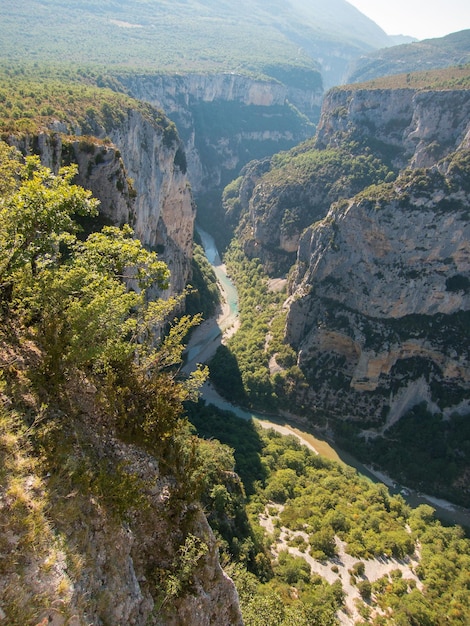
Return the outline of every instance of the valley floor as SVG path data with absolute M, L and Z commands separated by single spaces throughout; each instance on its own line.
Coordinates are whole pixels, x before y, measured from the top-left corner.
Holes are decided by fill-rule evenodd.
M 319 561 L 311 557 L 308 551 L 303 551 L 289 544 L 297 536 L 303 537 L 308 543 L 308 534 L 300 531 L 295 532 L 281 526 L 279 536 L 273 543 L 271 548 L 274 558 L 283 550 L 288 550 L 292 555 L 303 558 L 310 566 L 312 573 L 320 575 L 331 584 L 340 579 L 345 595 L 345 602 L 346 610 L 340 612 L 338 616 L 342 626 L 353 626 L 360 617 L 355 603 L 362 600 L 357 586 L 351 582 L 351 572 L 358 559 L 346 553 L 346 544 L 336 536 L 337 556 L 325 561 Z M 416 581 L 416 586 L 421 590 L 422 586 L 414 571 L 415 567 L 419 564 L 419 551 L 417 550 L 413 556 L 402 559 L 390 558 L 385 557 L 363 560 L 365 568 L 364 573 L 359 579 L 374 582 L 396 570 L 400 571 L 404 579 Z M 275 510 L 282 511 L 282 505 L 270 503 L 260 517 L 260 525 L 272 536 L 275 531 L 275 521 L 278 516 L 271 513 Z

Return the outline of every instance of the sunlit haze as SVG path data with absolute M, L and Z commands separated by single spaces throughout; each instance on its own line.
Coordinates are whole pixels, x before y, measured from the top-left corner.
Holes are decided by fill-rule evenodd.
M 347 0 L 353 5 L 379 25 L 387 34 L 392 35 L 402 34 L 412 36 L 418 39 L 440 37 L 456 31 L 470 28 L 470 2 L 465 0 Z

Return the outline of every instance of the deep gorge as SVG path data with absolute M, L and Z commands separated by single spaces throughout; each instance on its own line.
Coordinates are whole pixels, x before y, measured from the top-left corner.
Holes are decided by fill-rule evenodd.
M 468 224 L 470 193 L 470 75 L 466 59 L 469 31 L 433 42 L 399 47 L 408 73 L 325 90 L 344 81 L 348 71 L 377 72 L 377 59 L 393 72 L 396 50 L 367 53 L 394 42 L 382 30 L 342 0 L 332 0 L 325 14 L 321 0 L 307 4 L 244 0 L 240 3 L 184 2 L 13 2 L 6 0 L 0 28 L 5 54 L 0 67 L 0 623 L 33 626 L 125 626 L 265 626 L 466 625 L 470 611 L 468 576 L 470 548 L 465 529 L 469 516 L 438 497 L 469 506 L 470 445 L 469 368 L 470 253 Z M 237 324 L 217 296 L 217 277 L 204 257 L 194 220 L 214 236 L 238 293 Z M 353 454 L 352 467 L 312 452 L 298 437 L 321 447 L 324 439 Z M 231 414 L 235 406 L 240 413 L 279 416 L 287 436 Z M 207 372 L 192 366 L 218 346 L 209 368 L 210 381 L 225 399 L 202 387 Z M 366 466 L 393 486 L 372 482 L 355 472 Z M 200 335 L 184 364 L 183 349 L 189 331 Z M 448 507 L 448 522 L 437 521 L 433 505 Z M 423 73 L 412 72 L 417 53 L 428 66 Z M 217 30 L 209 35 L 210 12 L 217 11 Z M 167 37 L 172 19 L 180 28 Z M 222 332 L 210 320 L 218 313 Z

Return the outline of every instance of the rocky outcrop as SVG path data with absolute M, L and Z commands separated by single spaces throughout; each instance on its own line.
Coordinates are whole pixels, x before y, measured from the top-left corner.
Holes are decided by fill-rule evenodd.
M 377 208 L 373 202 L 365 200 L 353 201 L 343 208 L 332 208 L 327 217 L 315 227 L 308 229 L 301 239 L 298 255 L 297 281 L 304 266 L 307 270 L 301 279 L 311 285 L 324 284 L 323 297 L 341 300 L 345 306 L 369 317 L 382 318 L 418 315 L 452 314 L 464 308 L 468 302 L 467 289 L 452 289 L 448 286 L 452 276 L 465 276 L 470 269 L 470 225 L 465 218 L 467 197 L 459 191 L 457 195 L 448 195 L 445 200 L 461 204 L 451 212 L 439 211 L 439 201 L 427 201 L 425 206 L 407 205 L 403 207 L 397 202 L 392 202 L 383 208 Z M 404 230 L 404 223 L 414 226 Z
M 460 147 L 468 145 L 469 135 L 470 100 L 466 89 L 444 90 L 419 90 L 408 88 L 386 89 L 344 87 L 331 90 L 325 97 L 320 120 L 315 138 L 291 150 L 288 154 L 251 164 L 244 169 L 237 202 L 233 201 L 233 185 L 229 186 L 224 195 L 224 206 L 227 222 L 232 226 L 235 216 L 242 216 L 239 235 L 249 256 L 260 258 L 268 272 L 275 274 L 285 273 L 293 263 L 302 231 L 313 223 L 324 218 L 333 202 L 353 196 L 368 186 L 394 178 L 401 169 L 430 167 Z
M 468 145 L 470 102 L 467 90 L 420 90 L 408 88 L 386 89 L 344 87 L 331 90 L 325 97 L 321 118 L 315 138 L 293 149 L 287 154 L 249 165 L 242 173 L 243 179 L 238 185 L 239 197 L 234 199 L 234 185 L 228 186 L 224 194 L 224 206 L 227 223 L 233 224 L 235 215 L 240 217 L 239 235 L 248 255 L 260 258 L 268 272 L 278 274 L 286 272 L 293 263 L 302 231 L 313 223 L 324 218 L 333 202 L 352 197 L 368 186 L 392 179 L 404 168 L 429 168 L 455 151 Z
M 144 111 L 128 108 L 126 117 L 120 123 L 107 128 L 94 124 L 93 135 L 83 133 L 80 127 L 74 128 L 72 136 L 69 128 L 58 120 L 52 128 L 32 137 L 10 140 L 25 153 L 38 152 L 43 163 L 55 170 L 62 164 L 77 163 L 79 168 L 77 183 L 91 190 L 100 201 L 100 214 L 114 224 L 130 223 L 139 239 L 147 246 L 157 250 L 161 259 L 167 263 L 171 271 L 170 294 L 181 293 L 189 277 L 192 254 L 192 243 L 195 209 L 187 176 L 184 152 L 175 130 L 168 121 L 165 128 Z
M 188 166 L 188 174 L 194 193 L 201 193 L 217 187 L 234 177 L 249 160 L 290 147 L 312 134 L 312 125 L 305 119 L 317 120 L 322 94 L 321 80 L 318 76 L 317 86 L 304 89 L 286 85 L 275 79 L 256 79 L 233 72 L 216 74 L 154 75 L 120 76 L 120 81 L 132 96 L 164 109 L 166 113 L 176 124 L 184 143 Z
M 397 201 L 379 209 L 370 201 L 351 201 L 344 209 L 333 208 L 324 220 L 304 234 L 300 243 L 296 268 L 294 294 L 290 307 L 288 334 L 289 340 L 299 347 L 299 360 L 303 365 L 315 358 L 313 353 L 330 351 L 345 357 L 351 372 L 350 389 L 373 391 L 380 387 L 387 389 L 392 368 L 399 360 L 421 358 L 435 363 L 445 379 L 469 385 L 470 381 L 469 356 L 464 348 L 442 334 L 445 326 L 454 327 L 455 338 L 459 335 L 460 314 L 470 309 L 470 249 L 469 244 L 470 228 L 466 215 L 468 198 L 459 191 L 456 199 L 449 195 L 446 200 L 461 205 L 450 213 L 439 209 L 439 203 L 401 207 Z M 411 335 L 402 329 L 408 325 L 411 329 Z M 323 318 L 327 311 L 329 323 Z
M 109 436 L 95 444 L 105 456 L 126 467 L 127 471 L 146 487 L 146 506 L 135 507 L 127 522 L 120 524 L 106 518 L 105 512 L 91 502 L 88 510 L 77 527 L 68 528 L 69 536 L 75 538 L 74 544 L 77 553 L 86 553 L 87 557 L 79 579 L 75 583 L 71 603 L 87 622 L 99 623 L 103 620 L 118 625 L 184 626 L 190 624 L 201 626 L 215 626 L 221 623 L 242 626 L 238 595 L 232 580 L 225 574 L 220 565 L 216 540 L 199 505 L 179 493 L 183 488 L 174 477 L 161 475 L 158 462 L 155 457 L 132 445 L 126 445 Z M 84 613 L 80 603 L 81 597 L 91 598 Z M 86 540 L 82 540 L 84 524 L 86 528 Z
M 468 90 L 417 90 L 409 88 L 389 89 L 358 89 L 345 87 L 331 90 L 325 97 L 315 145 L 317 149 L 334 148 L 345 142 L 357 141 L 397 168 L 430 166 L 458 148 L 467 136 L 470 105 Z
M 9 451 L 1 450 L 2 465 L 6 478 L 0 485 L 0 519 L 2 523 L 2 576 L 0 580 L 0 621 L 6 624 L 69 626 L 112 624 L 116 626 L 218 626 L 222 624 L 243 626 L 235 585 L 220 567 L 217 541 L 194 495 L 192 477 L 187 468 L 171 445 L 165 447 L 166 454 L 159 457 L 163 444 L 152 453 L 136 443 L 119 439 L 111 419 L 102 414 L 95 388 L 78 377 L 66 392 L 74 408 L 65 411 L 54 409 L 46 418 L 48 433 L 34 433 L 47 450 L 47 458 L 31 448 L 29 440 L 17 431 L 18 420 L 8 413 L 2 424 L 2 441 L 9 437 Z M 18 364 L 38 357 L 38 347 L 26 341 L 28 348 L 16 351 Z M 13 347 L 2 354 L 2 363 L 14 353 Z M 13 406 L 9 395 L 2 394 L 2 400 Z
M 67 416 L 60 449 L 69 445 L 68 428 L 74 431 L 66 463 L 90 474 L 94 487 L 103 481 L 103 491 L 96 497 L 86 480 L 79 484 L 84 488 L 68 493 L 53 487 L 64 469 L 57 458 L 46 478 L 31 473 L 26 484 L 34 485 L 35 507 L 40 492 L 49 496 L 47 518 L 43 524 L 50 536 L 45 556 L 40 550 L 22 549 L 25 573 L 15 579 L 9 570 L 1 587 L 3 607 L 0 619 L 12 619 L 17 623 L 51 623 L 57 626 L 89 624 L 176 626 L 215 626 L 219 624 L 243 625 L 235 585 L 220 567 L 217 541 L 194 494 L 190 493 L 183 463 L 171 458 L 171 449 L 167 445 L 167 456 L 159 449 L 160 458 L 118 438 L 111 423 L 104 423 L 94 386 L 85 384 L 71 391 L 79 417 Z M 89 188 L 100 201 L 101 220 L 117 224 L 130 223 L 143 243 L 158 250 L 171 269 L 171 293 L 180 293 L 187 281 L 191 257 L 194 210 L 181 147 L 173 127 L 155 123 L 144 111 L 129 109 L 126 118 L 116 127 L 104 129 L 96 128 L 94 136 L 83 136 L 79 127 L 70 135 L 66 125 L 58 121 L 49 129 L 32 136 L 12 137 L 10 141 L 25 153 L 38 153 L 44 165 L 56 170 L 63 164 L 77 163 L 78 167 L 77 183 Z M 22 606 L 19 613 L 4 599 L 18 597 Z M 18 589 L 9 593 L 9 588 L 13 583 Z M 110 478 L 116 469 L 117 479 Z
M 186 162 L 182 146 L 175 134 L 170 140 L 164 133 L 155 132 L 151 122 L 135 111 L 129 111 L 127 123 L 111 132 L 111 139 L 120 150 L 128 173 L 132 180 L 135 196 L 133 212 L 135 217 L 134 228 L 137 236 L 146 244 L 157 249 L 161 257 L 170 267 L 172 293 L 181 293 L 190 275 L 195 210 L 186 170 Z
M 468 91 L 410 94 L 406 92 L 386 94 L 351 92 L 348 97 L 349 117 L 332 113 L 338 106 L 337 93 L 331 96 L 319 129 L 318 144 L 330 145 L 345 133 L 369 135 L 370 129 L 363 118 L 373 119 L 378 138 L 401 147 L 399 158 L 410 166 L 399 175 L 395 182 L 368 189 L 352 199 L 333 204 L 325 218 L 307 229 L 300 239 L 297 260 L 292 277 L 287 333 L 288 340 L 298 349 L 299 363 L 311 382 L 310 402 L 318 406 L 323 402 L 328 412 L 337 418 L 368 419 L 382 432 L 413 405 L 425 401 L 430 408 L 449 413 L 469 411 L 470 355 L 468 348 L 468 330 L 470 318 L 470 228 L 468 213 L 470 198 L 470 155 L 468 151 L 468 113 L 470 101 Z M 401 111 L 403 131 L 386 133 L 387 123 Z M 384 103 L 380 109 L 371 106 L 372 101 Z M 431 156 L 436 153 L 444 159 L 436 162 Z
M 247 105 L 264 106 L 283 105 L 288 95 L 287 87 L 276 81 L 258 80 L 233 72 L 218 74 L 152 75 L 122 77 L 121 80 L 131 93 L 138 95 L 140 100 L 149 101 L 158 99 L 165 111 L 169 114 L 179 110 L 182 104 L 187 106 L 196 101 L 212 102 L 217 100 L 230 101 L 237 101 Z M 318 105 L 318 100 L 309 105 Z

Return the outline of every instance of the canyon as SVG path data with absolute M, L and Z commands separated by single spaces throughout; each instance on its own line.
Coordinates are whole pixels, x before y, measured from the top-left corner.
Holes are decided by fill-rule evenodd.
M 100 201 L 99 224 L 131 225 L 138 239 L 168 265 L 172 274 L 168 290 L 152 290 L 153 299 L 177 297 L 190 282 L 196 201 L 217 230 L 225 210 L 224 237 L 236 236 L 248 257 L 260 259 L 270 277 L 287 283 L 285 341 L 295 352 L 296 366 L 304 378 L 287 413 L 356 446 L 392 445 L 394 430 L 418 410 L 429 413 L 452 432 L 469 417 L 470 360 L 469 347 L 470 261 L 468 210 L 470 199 L 470 98 L 466 85 L 415 87 L 411 84 L 350 86 L 323 91 L 344 76 L 349 61 L 388 39 L 374 28 L 371 42 L 310 41 L 309 54 L 319 58 L 291 75 L 281 63 L 241 69 L 157 71 L 114 67 L 95 81 L 134 97 L 121 117 L 112 116 L 97 98 L 103 117 L 90 113 L 73 125 L 64 117 L 47 118 L 38 131 L 1 135 L 24 154 L 36 154 L 56 173 L 61 165 L 78 165 L 77 183 L 92 191 Z M 83 496 L 78 488 L 47 502 L 47 528 L 52 528 L 46 555 L 28 554 L 21 592 L 25 607 L 38 597 L 63 598 L 34 618 L 71 626 L 80 623 L 199 625 L 243 623 L 237 590 L 218 562 L 219 536 L 215 536 L 192 488 L 192 448 L 176 459 L 159 452 L 154 454 L 118 436 L 100 410 L 96 387 L 84 376 L 69 386 L 66 399 L 73 398 L 73 412 L 47 414 L 69 438 L 58 459 L 73 477 L 86 461 L 106 487 L 106 471 L 117 468 L 140 484 L 148 504 L 145 509 L 136 504 L 125 521 L 117 521 L 93 490 Z M 458 463 L 449 487 L 452 495 L 464 502 L 469 498 L 465 442 L 449 445 Z M 39 349 L 27 344 L 24 354 L 2 351 L 2 367 L 24 382 L 26 370 L 34 369 Z M 34 510 L 37 494 L 53 493 L 54 474 L 20 474 L 27 503 Z M 31 414 L 49 410 L 32 404 L 27 388 L 20 390 Z M 294 36 L 296 49 L 310 40 L 301 29 Z M 219 473 L 228 486 L 235 483 L 233 468 Z M 5 542 L 12 553 L 20 542 L 11 532 Z M 218 196 L 226 184 L 222 210 Z

